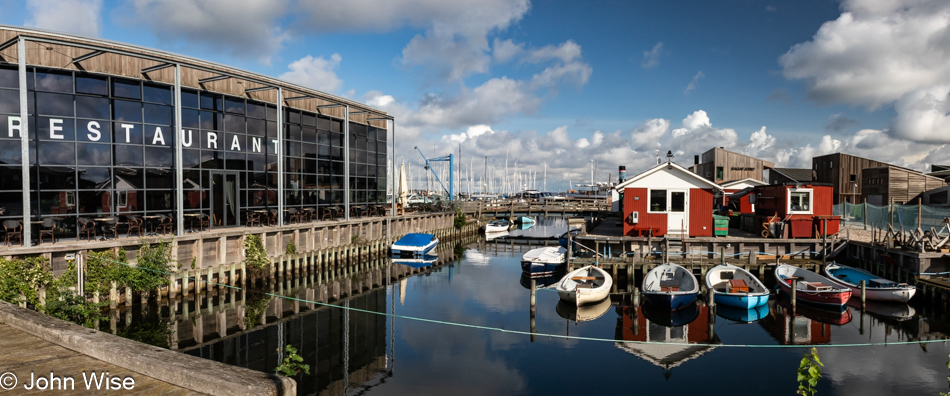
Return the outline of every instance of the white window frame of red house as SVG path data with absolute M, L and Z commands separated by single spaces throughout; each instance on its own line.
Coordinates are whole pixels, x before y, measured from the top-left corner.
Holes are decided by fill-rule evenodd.
M 807 188 L 788 188 L 787 191 L 787 201 L 786 207 L 787 213 L 792 214 L 813 214 L 813 209 L 814 193 L 813 189 Z M 803 209 L 799 210 L 792 210 L 792 202 L 791 198 L 793 193 L 807 193 L 808 201 L 807 207 Z
M 669 208 L 670 190 L 668 189 L 655 189 L 647 188 L 647 213 L 669 213 L 668 208 Z M 661 210 L 657 211 L 652 210 L 651 206 L 652 200 L 652 192 L 655 190 L 660 191 L 664 191 L 666 192 L 664 201 L 663 206 Z

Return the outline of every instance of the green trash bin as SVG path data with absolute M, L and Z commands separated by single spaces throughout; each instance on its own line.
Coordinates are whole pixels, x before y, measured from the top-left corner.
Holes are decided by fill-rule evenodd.
M 714 236 L 728 236 L 729 222 L 729 217 L 725 216 L 717 215 L 713 215 L 714 223 Z

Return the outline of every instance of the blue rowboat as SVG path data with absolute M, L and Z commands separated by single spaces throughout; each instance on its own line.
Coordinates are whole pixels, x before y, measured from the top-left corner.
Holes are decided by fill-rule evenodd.
M 916 293 L 915 286 L 880 278 L 864 270 L 836 263 L 831 263 L 826 266 L 824 270 L 827 278 L 836 285 L 852 289 L 852 295 L 861 297 L 860 281 L 865 280 L 866 300 L 902 303 L 907 303 Z
M 406 257 L 407 256 L 421 256 L 426 254 L 438 245 L 439 241 L 434 235 L 421 233 L 411 233 L 404 236 L 391 245 L 391 254 L 394 256 Z
M 764 305 L 768 302 L 770 292 L 763 282 L 744 269 L 730 264 L 721 264 L 707 271 L 705 278 L 705 284 L 708 289 L 713 291 L 715 303 L 743 309 L 749 309 Z
M 684 307 L 694 302 L 699 292 L 699 283 L 691 272 L 676 264 L 668 263 L 657 266 L 644 277 L 641 294 L 646 302 L 660 308 L 667 308 L 674 310 Z

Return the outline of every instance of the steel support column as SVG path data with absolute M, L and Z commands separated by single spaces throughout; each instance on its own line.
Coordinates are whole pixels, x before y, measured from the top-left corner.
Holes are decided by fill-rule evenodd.
M 175 234 L 180 236 L 184 234 L 183 208 L 184 204 L 183 181 L 182 141 L 184 134 L 181 121 L 181 68 L 180 64 L 175 64 L 174 99 L 174 130 L 176 131 L 175 148 L 175 162 L 176 198 L 175 203 L 176 207 L 175 214 L 175 221 L 176 227 Z
M 350 221 L 350 168 L 349 123 L 349 107 L 347 104 L 344 108 L 344 115 L 343 130 L 344 136 L 343 140 L 344 162 L 344 200 L 345 220 Z
M 277 160 L 277 186 L 278 192 L 277 196 L 278 208 L 278 212 L 277 225 L 283 226 L 284 194 L 285 196 L 284 185 L 284 163 L 285 159 L 282 154 L 283 117 L 282 94 L 282 88 L 278 87 L 277 90 L 277 133 L 275 153 Z
M 22 216 L 23 227 L 21 237 L 24 246 L 30 247 L 32 243 L 31 238 L 32 233 L 31 220 L 31 199 L 29 135 L 28 101 L 25 40 L 21 35 L 17 42 L 18 48 L 18 60 L 20 115 L 20 119 L 21 165 L 23 211 Z

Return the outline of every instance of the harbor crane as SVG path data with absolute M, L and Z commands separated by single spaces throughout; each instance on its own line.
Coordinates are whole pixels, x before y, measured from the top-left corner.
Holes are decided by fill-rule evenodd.
M 453 155 L 449 154 L 445 156 L 429 159 L 425 156 L 419 148 L 416 146 L 413 148 L 417 150 L 425 161 L 425 169 L 431 171 L 435 178 L 442 187 L 448 194 L 448 200 L 453 201 L 454 183 L 453 171 L 454 167 Z M 449 186 L 447 190 L 440 179 L 438 175 L 430 166 L 430 162 L 437 162 L 440 161 L 447 161 L 449 164 Z

